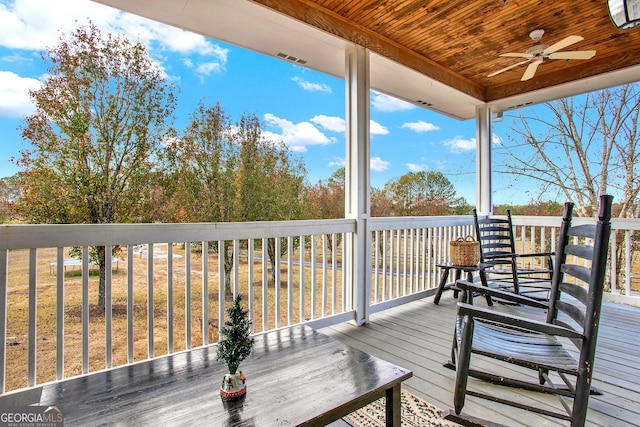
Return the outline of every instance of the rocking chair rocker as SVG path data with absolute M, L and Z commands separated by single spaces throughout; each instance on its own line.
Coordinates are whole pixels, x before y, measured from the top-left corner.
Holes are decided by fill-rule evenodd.
M 454 410 L 445 411 L 445 417 L 464 425 L 479 425 L 477 418 L 465 416 L 462 412 L 466 395 L 482 398 L 569 421 L 573 427 L 581 427 L 585 424 L 590 394 L 600 394 L 591 385 L 604 284 L 610 229 L 612 197 L 604 194 L 600 201 L 601 205 L 597 224 L 571 226 L 572 204 L 566 203 L 565 207 L 548 303 L 507 292 L 495 290 L 460 280 L 457 285 L 462 291 L 461 300 L 475 293 L 488 294 L 510 294 L 509 298 L 518 303 L 547 309 L 546 322 L 509 314 L 495 309 L 476 306 L 459 301 L 452 358 L 445 366 L 456 370 L 454 397 Z M 469 376 L 495 384 L 557 395 L 566 411 L 531 406 L 521 401 L 511 400 L 515 393 L 506 398 L 467 388 Z M 533 370 L 537 381 L 529 381 L 505 377 L 502 363 L 509 363 Z M 469 367 L 472 357 L 485 356 L 494 359 L 492 364 L 496 371 L 489 372 Z M 562 378 L 562 385 L 552 383 L 552 376 Z M 568 350 L 574 344 L 579 358 L 574 358 L 575 350 Z

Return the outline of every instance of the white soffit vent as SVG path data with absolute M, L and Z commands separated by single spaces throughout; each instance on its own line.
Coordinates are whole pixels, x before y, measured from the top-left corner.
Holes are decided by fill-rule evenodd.
M 276 55 L 277 57 L 296 63 L 303 65 L 307 63 L 307 61 L 303 59 L 281 52 L 277 52 Z

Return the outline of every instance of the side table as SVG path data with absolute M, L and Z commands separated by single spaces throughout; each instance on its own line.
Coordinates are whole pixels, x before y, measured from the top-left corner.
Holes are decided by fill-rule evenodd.
M 473 282 L 473 275 L 480 269 L 478 265 L 467 266 L 455 265 L 449 262 L 446 263 L 436 264 L 442 271 L 437 291 L 434 298 L 434 303 L 438 305 L 443 291 L 452 289 L 453 287 L 455 297 L 457 298 L 458 292 L 453 286 L 455 285 L 456 281 L 460 279 L 462 272 L 465 272 L 467 281 Z M 447 283 L 448 277 L 449 279 L 450 270 L 454 270 L 454 279 L 452 283 Z

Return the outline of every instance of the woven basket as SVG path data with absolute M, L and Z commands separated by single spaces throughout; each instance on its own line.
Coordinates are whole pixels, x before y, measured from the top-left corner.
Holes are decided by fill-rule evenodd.
M 450 254 L 452 265 L 469 266 L 477 265 L 480 259 L 479 242 L 475 240 L 472 236 L 467 236 L 466 238 L 460 237 L 456 240 L 450 242 Z

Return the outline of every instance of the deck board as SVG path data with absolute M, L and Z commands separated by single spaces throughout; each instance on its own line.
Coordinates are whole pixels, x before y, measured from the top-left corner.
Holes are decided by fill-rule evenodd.
M 402 385 L 408 391 L 443 409 L 452 407 L 455 372 L 441 366 L 450 356 L 451 343 L 455 316 L 455 302 L 450 293 L 444 295 L 439 305 L 435 305 L 430 297 L 376 313 L 370 316 L 370 322 L 362 327 L 344 323 L 325 328 L 320 331 L 352 346 L 413 371 L 414 376 Z M 606 302 L 603 307 L 594 374 L 594 386 L 603 391 L 603 396 L 591 396 L 588 415 L 588 426 L 640 426 L 640 372 L 637 368 L 640 360 L 640 309 Z M 464 409 L 464 413 L 510 426 L 565 426 L 569 423 L 469 396 Z M 493 390 L 499 389 L 503 393 L 518 393 L 530 403 L 560 408 L 557 398 L 524 391 L 488 385 L 476 380 L 472 380 L 475 387 L 489 387 Z M 491 363 L 486 360 L 477 363 Z

